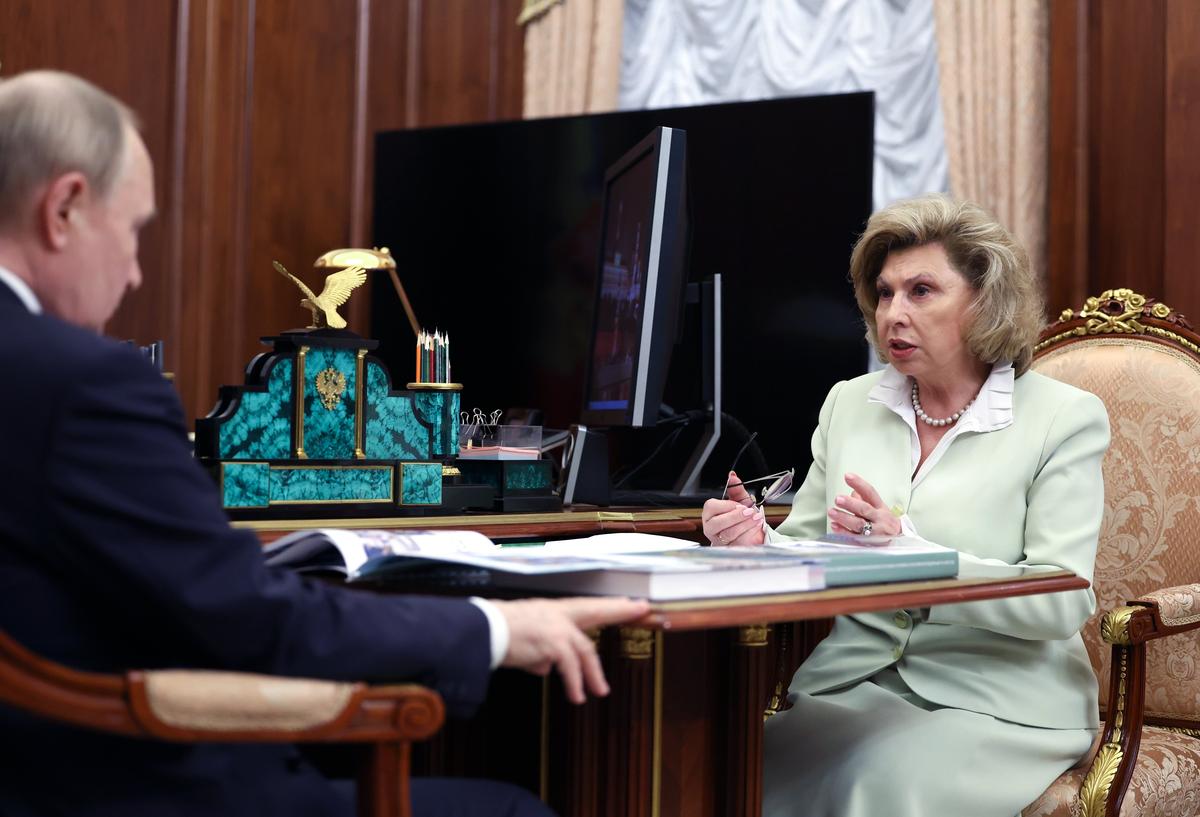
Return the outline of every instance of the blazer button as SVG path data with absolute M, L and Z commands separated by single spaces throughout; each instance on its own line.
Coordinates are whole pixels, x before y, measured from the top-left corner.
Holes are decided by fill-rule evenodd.
M 894 660 L 899 660 L 902 656 L 903 652 L 901 647 L 897 646 L 893 648 L 892 654 Z
M 904 611 L 897 611 L 893 617 L 894 625 L 901 629 L 908 629 L 910 622 L 910 616 Z

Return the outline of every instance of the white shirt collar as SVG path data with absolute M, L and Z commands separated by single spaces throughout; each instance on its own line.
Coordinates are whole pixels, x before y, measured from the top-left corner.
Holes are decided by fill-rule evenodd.
M 41 314 L 43 310 L 39 300 L 27 283 L 9 270 L 0 265 L 0 281 L 6 284 L 32 314 Z
M 956 425 L 964 430 L 983 432 L 995 431 L 1013 424 L 1012 396 L 1015 382 L 1015 372 L 1010 361 L 995 363 L 974 402 L 960 418 Z M 910 422 L 915 428 L 915 414 L 911 401 L 911 379 L 901 373 L 889 364 L 883 371 L 881 379 L 868 394 L 868 401 L 883 404 Z
M 995 431 L 1013 424 L 1012 396 L 1015 379 L 1015 373 L 1010 361 L 994 364 L 975 400 L 941 439 L 913 476 L 912 484 L 914 488 L 923 480 L 944 454 L 954 439 L 962 433 Z M 901 417 L 910 430 L 912 466 L 915 470 L 921 461 L 921 449 L 915 412 L 911 400 L 911 380 L 889 364 L 880 380 L 868 395 L 868 401 L 881 403 Z

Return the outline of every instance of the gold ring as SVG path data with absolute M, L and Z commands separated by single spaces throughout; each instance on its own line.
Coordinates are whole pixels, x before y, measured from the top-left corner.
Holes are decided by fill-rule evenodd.
M 717 535 L 717 539 L 719 540 L 722 545 L 727 545 L 728 543 L 725 539 L 722 533 L 719 532 Z

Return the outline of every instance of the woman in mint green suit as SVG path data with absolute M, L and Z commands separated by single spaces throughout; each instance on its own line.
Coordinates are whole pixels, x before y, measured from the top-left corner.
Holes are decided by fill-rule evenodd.
M 958 550 L 963 568 L 986 564 L 992 572 L 1066 569 L 1091 579 L 1102 510 L 1101 460 L 1110 439 L 1106 412 L 1098 397 L 1027 370 L 1043 316 L 1042 298 L 1024 251 L 1005 229 L 978 207 L 935 194 L 896 203 L 873 215 L 852 254 L 851 275 L 870 341 L 888 367 L 834 386 L 825 401 L 812 442 L 813 463 L 786 520 L 773 531 L 753 509 L 735 473 L 730 475 L 729 500 L 708 500 L 704 512 L 704 531 L 713 543 L 747 545 L 832 532 L 915 535 Z M 791 708 L 766 722 L 764 744 L 764 816 L 1011 817 L 1039 795 L 1058 775 L 1085 756 L 1098 730 L 1097 686 L 1079 631 L 1096 605 L 1090 590 L 838 617 L 830 634 L 797 671 L 790 687 Z

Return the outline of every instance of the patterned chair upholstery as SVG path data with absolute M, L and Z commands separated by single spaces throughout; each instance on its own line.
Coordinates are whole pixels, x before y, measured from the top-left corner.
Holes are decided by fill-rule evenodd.
M 1098 748 L 1085 762 L 1061 776 L 1042 797 L 1023 811 L 1023 817 L 1200 816 L 1200 339 L 1184 318 L 1163 305 L 1123 288 L 1088 299 L 1082 312 L 1064 311 L 1060 320 L 1045 331 L 1035 353 L 1034 370 L 1098 394 L 1108 409 L 1113 441 L 1104 461 L 1105 503 L 1094 581 L 1099 608 L 1082 632 L 1100 683 L 1105 723 Z

